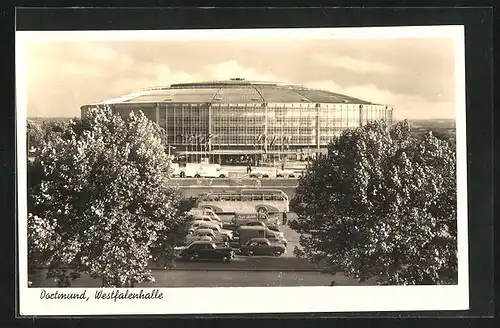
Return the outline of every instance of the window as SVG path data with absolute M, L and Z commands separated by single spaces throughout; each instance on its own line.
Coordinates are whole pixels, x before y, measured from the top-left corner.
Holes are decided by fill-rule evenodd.
M 204 248 L 204 245 L 202 244 L 192 244 L 189 248 L 193 250 L 200 250 Z
M 252 198 L 255 201 L 259 201 L 263 200 L 263 195 L 259 194 L 254 194 L 253 193 Z
M 251 195 L 242 195 L 241 198 L 242 201 L 251 201 L 252 199 Z

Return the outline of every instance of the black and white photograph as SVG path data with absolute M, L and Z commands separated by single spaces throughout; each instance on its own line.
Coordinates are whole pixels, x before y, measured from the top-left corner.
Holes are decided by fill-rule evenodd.
M 455 310 L 468 308 L 467 180 L 466 161 L 464 28 L 458 26 L 429 26 L 287 29 L 112 31 L 16 31 L 16 72 L 19 169 L 19 257 L 21 310 L 28 314 L 143 314 L 421 310 Z

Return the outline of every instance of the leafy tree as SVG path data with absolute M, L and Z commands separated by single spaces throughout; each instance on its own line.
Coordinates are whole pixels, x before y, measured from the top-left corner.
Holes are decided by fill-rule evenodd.
M 30 149 L 31 149 L 35 151 L 41 148 L 43 143 L 44 137 L 44 132 L 41 126 L 35 122 L 29 120 L 28 119 L 26 128 L 27 130 L 27 147 L 28 153 Z
M 447 141 L 441 140 L 428 133 L 422 138 L 413 137 L 407 121 L 400 122 L 390 128 L 381 120 L 344 133 L 329 145 L 328 155 L 315 160 L 299 183 L 292 208 L 299 216 L 290 226 L 301 234 L 301 248 L 294 252 L 299 256 L 303 255 L 314 261 L 321 262 L 332 272 L 343 272 L 362 281 L 373 278 L 380 284 L 416 284 L 457 283 L 456 196 L 456 151 Z
M 104 286 L 129 286 L 153 279 L 147 263 L 177 242 L 174 237 L 185 222 L 190 203 L 183 199 L 178 191 L 168 186 L 168 157 L 164 150 L 162 128 L 149 120 L 141 113 L 132 113 L 126 119 L 114 114 L 109 108 L 92 109 L 84 119 L 73 121 L 57 133 L 50 134 L 44 142 L 41 152 L 29 166 L 28 175 L 28 202 L 29 266 L 43 265 L 48 267 L 48 276 L 57 278 L 61 285 L 66 285 L 81 274 L 86 273 L 95 278 L 102 278 Z
M 35 150 L 31 155 L 36 155 L 40 153 L 45 143 L 57 136 L 64 138 L 70 138 L 68 131 L 69 123 L 65 121 L 44 121 L 40 123 L 31 120 L 27 120 L 27 142 L 28 150 Z

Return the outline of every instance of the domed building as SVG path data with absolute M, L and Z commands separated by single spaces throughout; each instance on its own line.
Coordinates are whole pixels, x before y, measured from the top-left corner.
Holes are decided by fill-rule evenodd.
M 148 117 L 166 130 L 169 151 L 176 156 L 190 162 L 205 160 L 216 163 L 253 160 L 270 161 L 284 158 L 301 159 L 326 151 L 326 147 L 333 136 L 339 135 L 343 130 L 359 126 L 371 120 L 385 119 L 388 124 L 392 123 L 392 107 L 384 105 L 371 103 L 363 100 L 327 91 L 307 88 L 297 85 L 287 85 L 273 82 L 248 81 L 239 77 L 225 81 L 221 81 L 173 84 L 167 87 L 152 88 L 96 104 L 85 105 L 81 107 L 83 117 L 88 108 L 107 103 L 118 114 L 127 115 L 132 111 L 141 111 Z

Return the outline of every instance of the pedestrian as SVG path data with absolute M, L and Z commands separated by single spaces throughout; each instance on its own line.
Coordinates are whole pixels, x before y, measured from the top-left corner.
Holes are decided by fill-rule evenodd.
M 287 216 L 286 212 L 283 212 L 283 225 L 286 225 L 287 223 Z
M 282 163 L 281 168 L 282 171 L 284 171 L 284 163 Z

